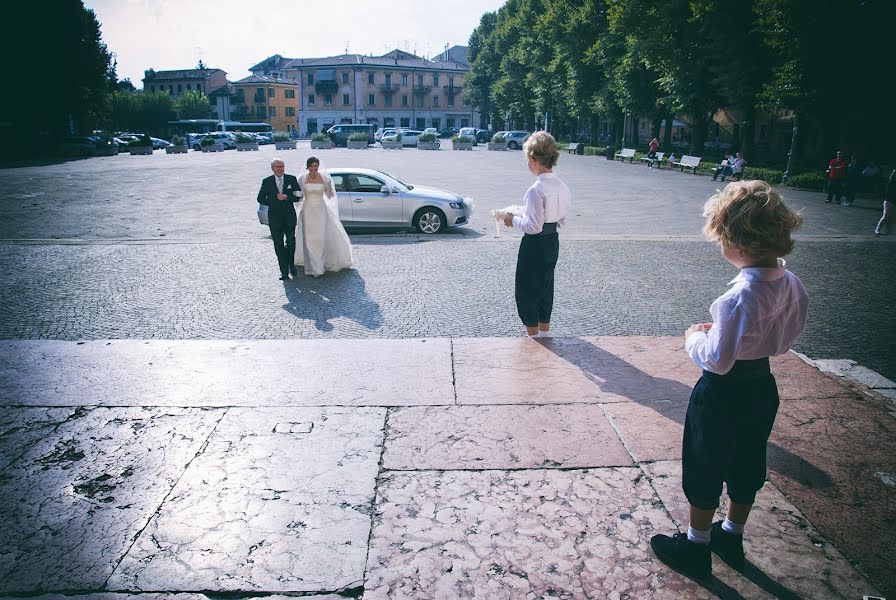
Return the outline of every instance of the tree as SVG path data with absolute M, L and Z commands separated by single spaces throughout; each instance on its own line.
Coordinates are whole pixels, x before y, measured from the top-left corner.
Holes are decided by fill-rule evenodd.
M 180 119 L 198 119 L 209 118 L 212 112 L 212 107 L 210 103 L 209 98 L 200 91 L 188 90 L 180 96 L 175 105 L 178 115 Z
M 145 132 L 160 132 L 166 128 L 168 122 L 176 118 L 176 112 L 174 102 L 171 95 L 166 92 L 145 92 L 137 93 L 138 105 L 138 127 Z
M 13 123 L 13 127 L 29 134 L 41 133 L 57 136 L 65 135 L 71 128 L 86 132 L 102 124 L 109 110 L 108 98 L 117 79 L 111 55 L 101 37 L 100 26 L 93 11 L 84 8 L 82 0 L 56 0 L 49 11 L 45 4 L 33 2 L 16 2 L 4 7 L 7 23 L 15 24 L 4 38 L 3 56 L 16 56 L 19 64 L 15 70 L 15 86 L 27 95 L 27 111 L 23 108 L 24 101 L 15 94 L 4 94 L 2 112 Z

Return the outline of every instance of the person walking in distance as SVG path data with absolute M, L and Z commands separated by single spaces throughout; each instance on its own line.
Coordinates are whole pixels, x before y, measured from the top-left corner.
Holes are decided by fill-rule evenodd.
M 769 365 L 769 357 L 787 352 L 807 326 L 808 295 L 800 279 L 785 268 L 783 257 L 794 248 L 790 233 L 801 225 L 802 218 L 786 206 L 780 195 L 765 181 L 731 182 L 704 205 L 705 237 L 720 244 L 723 257 L 740 271 L 729 290 L 711 304 L 712 323 L 693 324 L 685 333 L 685 350 L 704 372 L 692 391 L 686 415 L 682 447 L 682 487 L 690 505 L 688 532 L 652 536 L 651 547 L 661 561 L 694 578 L 708 577 L 711 572 L 711 551 L 736 568 L 744 565 L 743 535 L 756 494 L 766 482 L 766 448 L 779 405 L 779 393 Z M 729 498 L 726 520 L 712 523 L 724 484 Z
M 884 235 L 889 233 L 893 216 L 893 205 L 896 200 L 896 168 L 891 173 L 886 185 L 883 206 L 883 213 L 874 232 L 877 236 Z

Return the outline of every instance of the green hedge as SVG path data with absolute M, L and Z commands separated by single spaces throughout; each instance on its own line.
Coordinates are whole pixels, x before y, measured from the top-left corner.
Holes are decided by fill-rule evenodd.
M 773 169 L 757 167 L 746 167 L 744 171 L 744 175 L 743 179 L 756 180 L 762 180 L 772 185 L 777 185 L 780 183 L 783 176 L 783 171 Z
M 596 146 L 598 147 L 592 146 L 586 146 L 584 153 L 586 155 L 600 155 L 604 156 L 606 153 L 606 147 Z
M 808 172 L 794 175 L 789 177 L 786 185 L 790 187 L 813 190 L 823 190 L 825 183 L 825 174 L 817 172 Z

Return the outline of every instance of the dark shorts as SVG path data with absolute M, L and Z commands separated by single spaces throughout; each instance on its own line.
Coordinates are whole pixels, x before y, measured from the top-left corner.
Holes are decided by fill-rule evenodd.
M 749 361 L 738 361 L 727 375 L 718 375 L 705 371 L 692 391 L 685 421 L 682 454 L 682 479 L 684 492 L 690 504 L 701 509 L 712 510 L 718 507 L 723 484 L 726 484 L 729 498 L 737 504 L 753 504 L 757 492 L 764 485 L 766 474 L 766 449 L 779 404 L 779 397 L 775 380 L 769 369 L 769 362 L 767 358 Z

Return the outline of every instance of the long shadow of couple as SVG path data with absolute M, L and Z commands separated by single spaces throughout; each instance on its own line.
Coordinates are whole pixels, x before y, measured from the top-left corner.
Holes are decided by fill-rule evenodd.
M 691 388 L 679 381 L 652 376 L 636 367 L 619 356 L 584 339 L 538 338 L 538 342 L 559 357 L 579 368 L 584 375 L 604 392 L 620 395 L 651 409 L 674 422 L 683 425 Z M 770 441 L 768 448 L 768 468 L 811 487 L 825 489 L 834 485 L 829 476 L 806 459 Z M 738 572 L 756 585 L 777 598 L 789 600 L 802 600 L 799 595 L 772 579 L 754 564 L 748 561 Z M 714 575 L 710 580 L 695 582 L 724 600 L 742 600 L 744 596 Z
M 334 329 L 332 320 L 342 318 L 350 319 L 367 329 L 373 330 L 382 327 L 382 315 L 379 305 L 370 298 L 365 289 L 365 281 L 355 269 L 347 269 L 337 272 L 329 272 L 318 278 L 299 274 L 294 280 L 284 282 L 284 290 L 289 302 L 282 308 L 297 318 L 314 321 L 315 327 L 318 331 L 328 332 Z

